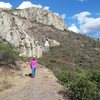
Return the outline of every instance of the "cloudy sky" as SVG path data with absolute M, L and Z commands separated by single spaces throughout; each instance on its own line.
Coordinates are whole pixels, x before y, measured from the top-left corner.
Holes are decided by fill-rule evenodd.
M 13 9 L 14 8 L 18 9 L 22 9 L 35 6 L 36 7 L 43 8 L 47 10 L 49 10 L 53 12 L 57 15 L 63 16 L 62 17 L 65 21 L 69 30 L 83 34 L 87 34 L 85 35 L 96 38 L 100 38 L 100 0 L 0 0 L 0 8 L 9 8 Z

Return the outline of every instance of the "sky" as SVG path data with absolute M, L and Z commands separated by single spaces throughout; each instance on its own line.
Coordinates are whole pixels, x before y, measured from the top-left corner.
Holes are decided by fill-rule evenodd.
M 22 9 L 35 6 L 36 7 L 42 8 L 48 10 L 49 10 L 53 12 L 58 16 L 61 16 L 64 20 L 67 25 L 68 29 L 78 33 L 84 34 L 91 37 L 96 38 L 100 38 L 100 0 L 0 0 L 0 8 L 21 9 Z

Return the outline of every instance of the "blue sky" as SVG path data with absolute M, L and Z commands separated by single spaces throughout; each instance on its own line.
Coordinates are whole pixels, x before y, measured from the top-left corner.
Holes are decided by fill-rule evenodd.
M 22 8 L 30 7 L 34 6 L 46 9 L 51 11 L 57 14 L 58 15 L 62 16 L 65 21 L 67 25 L 68 29 L 82 34 L 85 34 L 91 37 L 100 38 L 100 6 L 99 8 L 100 4 L 100 0 L 0 0 L 0 7 L 15 8 L 24 9 Z

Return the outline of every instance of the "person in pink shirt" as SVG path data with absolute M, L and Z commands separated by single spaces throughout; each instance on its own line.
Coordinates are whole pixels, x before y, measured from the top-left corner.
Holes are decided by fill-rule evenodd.
M 36 73 L 36 69 L 39 65 L 34 57 L 33 57 L 31 61 L 30 65 L 32 72 L 32 78 L 34 78 Z

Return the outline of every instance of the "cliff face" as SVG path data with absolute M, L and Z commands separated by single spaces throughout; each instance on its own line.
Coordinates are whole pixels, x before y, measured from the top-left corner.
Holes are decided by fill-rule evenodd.
M 58 29 L 62 30 L 66 29 L 66 24 L 65 23 L 61 17 L 56 15 L 49 11 L 44 9 L 33 7 L 34 8 L 29 8 L 21 10 L 18 10 L 13 13 L 15 15 L 19 16 L 24 17 L 32 21 L 34 21 L 42 23 L 46 25 L 50 25 Z
M 16 47 L 19 52 L 19 55 L 22 56 L 26 56 L 30 57 L 33 56 L 37 57 L 41 57 L 43 52 L 45 52 L 49 50 L 49 47 L 56 46 L 60 45 L 61 44 L 57 41 L 53 39 L 51 39 L 45 35 L 43 35 L 47 32 L 51 31 L 53 27 L 63 30 L 66 28 L 65 25 L 64 21 L 59 17 L 58 17 L 52 13 L 42 9 L 38 8 L 27 8 L 29 9 L 18 10 L 0 9 L 0 40 L 1 40 L 5 41 L 9 43 L 15 47 Z M 44 30 L 43 32 L 42 26 L 44 26 Z M 51 26 L 46 26 L 49 25 Z M 42 31 L 42 35 L 41 33 Z

